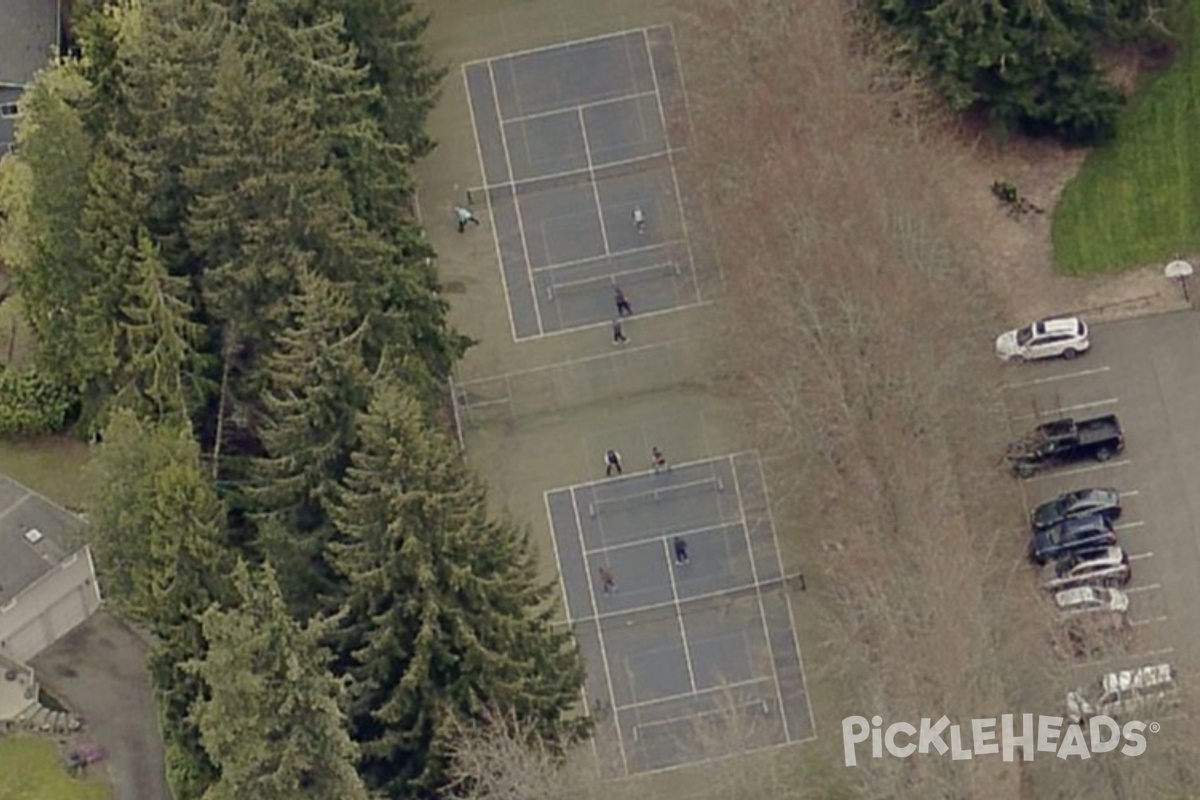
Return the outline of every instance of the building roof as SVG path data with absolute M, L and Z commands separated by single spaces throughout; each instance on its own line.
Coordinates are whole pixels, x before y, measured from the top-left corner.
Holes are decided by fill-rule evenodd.
M 20 93 L 20 87 L 27 85 L 38 71 L 48 64 L 60 40 L 60 0 L 0 0 L 0 65 L 0 105 L 15 102 Z M 0 123 L 0 155 L 12 140 L 13 120 L 4 118 Z
M 63 559 L 83 544 L 79 541 L 79 530 L 85 525 L 81 518 L 10 479 L 0 476 L 0 607 L 7 603 L 44 575 L 54 569 Z

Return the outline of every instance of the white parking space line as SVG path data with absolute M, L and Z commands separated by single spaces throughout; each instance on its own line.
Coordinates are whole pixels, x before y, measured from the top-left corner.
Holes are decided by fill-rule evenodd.
M 1149 552 L 1129 555 L 1129 561 L 1144 560 L 1153 557 L 1154 553 L 1151 551 Z
M 1052 471 L 1024 479 L 1027 482 L 1043 481 L 1053 479 L 1085 474 L 1105 469 L 1127 466 L 1132 463 L 1131 460 L 1125 459 L 1118 461 L 1114 461 L 1102 462 L 1092 466 L 1070 470 Z
M 1168 616 L 1159 616 L 1155 617 L 1131 621 L 1129 625 L 1136 626 L 1142 626 L 1151 624 L 1162 623 L 1168 621 Z
M 1118 495 L 1122 498 L 1139 496 L 1140 491 L 1138 490 L 1131 490 L 1127 491 L 1120 491 Z
M 1004 385 L 1004 389 L 1015 389 L 1041 385 L 1047 383 L 1105 373 L 1109 371 L 1110 367 L 1106 366 L 1104 367 L 1096 368 L 1058 375 L 1045 377 L 1021 382 L 1012 383 Z
M 1127 594 L 1131 594 L 1140 593 L 1157 590 L 1162 588 L 1161 583 L 1148 584 L 1148 585 L 1129 588 L 1122 590 Z
M 1026 420 L 1034 420 L 1040 418 L 1050 418 L 1056 416 L 1061 416 L 1065 414 L 1115 404 L 1119 402 L 1119 398 L 1107 398 L 1109 399 L 1050 409 L 1041 414 L 1027 414 L 1015 415 L 1011 418 L 1014 422 L 1018 422 Z
M 1136 654 L 1109 657 L 1080 662 L 1071 666 L 1074 668 L 1094 668 L 1101 665 L 1118 662 L 1127 662 L 1131 660 L 1136 660 L 1146 662 L 1149 660 L 1172 654 L 1176 651 L 1174 647 L 1165 648 Z
M 1137 521 L 1133 522 L 1127 522 L 1114 525 L 1114 531 L 1126 531 L 1131 529 L 1144 527 L 1146 523 L 1143 521 Z

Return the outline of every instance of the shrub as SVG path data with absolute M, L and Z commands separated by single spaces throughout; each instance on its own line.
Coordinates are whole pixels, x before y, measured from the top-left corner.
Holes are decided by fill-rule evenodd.
M 55 381 L 34 368 L 15 369 L 0 364 L 0 436 L 8 437 L 54 433 L 62 431 L 66 426 L 71 412 L 78 402 L 78 395 L 69 388 Z

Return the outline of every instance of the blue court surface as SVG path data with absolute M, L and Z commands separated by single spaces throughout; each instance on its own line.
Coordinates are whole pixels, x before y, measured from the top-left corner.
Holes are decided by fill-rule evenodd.
M 597 750 L 603 775 L 610 778 L 672 768 L 743 752 L 781 746 L 813 737 L 813 724 L 789 596 L 793 577 L 784 573 L 771 519 L 761 464 L 756 454 L 745 453 L 651 471 L 627 474 L 545 493 L 568 615 L 587 664 L 586 698 L 596 720 Z
M 614 316 L 614 288 L 620 286 L 638 316 L 698 305 L 706 300 L 695 248 L 696 211 L 686 202 L 676 159 L 686 150 L 687 112 L 671 27 L 658 26 L 469 63 L 463 69 L 485 185 L 469 191 L 469 201 L 489 213 L 509 306 L 513 335 L 517 341 L 606 323 Z

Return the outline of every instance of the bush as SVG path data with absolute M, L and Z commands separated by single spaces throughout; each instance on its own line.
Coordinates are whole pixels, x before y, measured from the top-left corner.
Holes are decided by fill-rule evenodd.
M 76 393 L 33 368 L 17 370 L 0 364 L 0 437 L 8 437 L 45 434 L 61 432 L 67 426 L 69 415 L 79 400 Z
M 1136 40 L 1147 45 L 1163 36 L 1146 22 L 1150 0 L 1096 0 L 1083 4 L 1070 0 L 1012 0 L 1002 3 L 958 2 L 954 0 L 870 0 L 871 7 L 901 38 L 915 65 L 927 73 L 950 107 L 956 110 L 983 109 L 1002 130 L 1020 129 L 1032 135 L 1052 135 L 1069 144 L 1095 144 L 1111 138 L 1123 99 L 1120 92 L 1106 80 L 1098 67 L 1096 53 L 1107 43 Z

